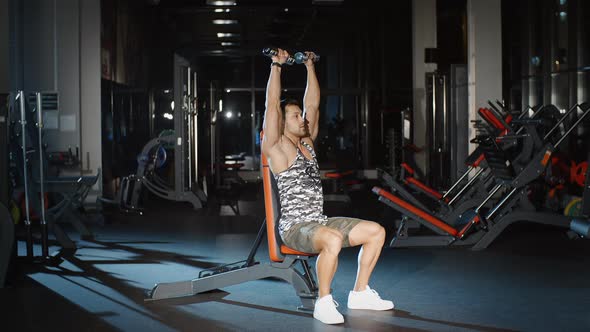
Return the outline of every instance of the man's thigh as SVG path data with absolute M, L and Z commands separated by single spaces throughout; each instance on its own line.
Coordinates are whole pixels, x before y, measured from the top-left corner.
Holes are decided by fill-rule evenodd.
M 342 248 L 351 246 L 349 238 L 349 235 L 352 229 L 359 224 L 365 221 L 361 219 L 348 217 L 330 217 L 327 222 L 326 227 L 337 230 L 342 234 L 343 238 L 343 243 Z
M 315 248 L 314 243 L 314 237 L 321 229 L 327 227 L 317 222 L 301 222 L 303 223 L 298 223 L 292 226 L 283 234 L 282 239 L 285 245 L 290 248 L 299 251 L 309 253 L 319 253 L 319 250 Z

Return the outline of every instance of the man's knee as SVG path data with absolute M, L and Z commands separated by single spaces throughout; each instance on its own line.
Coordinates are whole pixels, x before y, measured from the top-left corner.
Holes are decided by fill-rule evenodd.
M 375 240 L 376 241 L 382 241 L 385 239 L 386 233 L 385 229 L 379 224 L 375 222 L 371 222 L 370 226 L 369 227 L 369 233 L 371 234 L 371 238 Z
M 386 236 L 386 231 L 384 227 L 380 225 L 379 226 L 378 236 L 384 239 Z

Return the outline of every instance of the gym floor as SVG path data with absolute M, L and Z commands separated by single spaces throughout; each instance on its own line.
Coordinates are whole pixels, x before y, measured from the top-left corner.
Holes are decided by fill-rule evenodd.
M 358 247 L 343 249 L 332 289 L 346 320 L 342 325 L 328 326 L 314 320 L 310 314 L 296 311 L 300 302 L 289 283 L 273 280 L 253 281 L 186 298 L 146 302 L 146 293 L 155 283 L 193 279 L 204 268 L 245 259 L 264 215 L 261 186 L 253 184 L 245 192 L 250 197 L 239 202 L 241 215 L 237 216 L 226 206 L 193 211 L 189 205 L 152 199 L 144 216 L 134 216 L 113 212 L 105 214 L 105 222 L 89 225 L 95 233 L 95 240 L 81 241 L 72 228 L 70 234 L 80 248 L 57 267 L 19 262 L 12 270 L 8 287 L 0 290 L 2 323 L 18 331 L 60 330 L 65 331 L 293 331 L 590 331 L 590 241 L 568 239 L 562 230 L 525 224 L 512 226 L 486 250 L 477 252 L 464 248 L 384 248 L 370 284 L 385 298 L 395 301 L 395 310 L 386 312 L 351 311 L 346 308 L 346 298 L 355 278 Z M 376 220 L 391 230 L 392 211 L 370 193 L 369 189 L 354 194 L 352 204 L 326 202 L 326 214 L 331 215 L 351 215 Z M 256 257 L 261 263 L 268 260 L 265 241 Z M 19 240 L 19 254 L 24 255 L 24 243 Z

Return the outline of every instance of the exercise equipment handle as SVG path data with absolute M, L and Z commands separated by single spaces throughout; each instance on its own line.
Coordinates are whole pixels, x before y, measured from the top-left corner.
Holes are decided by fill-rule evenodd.
M 266 56 L 270 57 L 278 55 L 278 50 L 275 48 L 264 48 L 262 51 L 262 53 Z M 291 56 L 289 56 L 285 64 L 292 65 L 297 61 Z

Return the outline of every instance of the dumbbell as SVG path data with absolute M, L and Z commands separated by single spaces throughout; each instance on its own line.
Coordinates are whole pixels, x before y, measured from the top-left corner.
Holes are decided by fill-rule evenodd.
M 274 48 L 264 48 L 262 52 L 264 55 L 270 57 L 278 55 L 278 50 Z M 286 62 L 286 64 L 291 65 L 293 65 L 296 61 L 293 57 L 289 56 Z
M 300 64 L 301 64 L 308 60 L 308 58 L 306 54 L 302 52 L 298 52 L 294 54 L 295 63 Z M 317 62 L 320 60 L 320 56 L 316 54 L 315 55 L 313 59 L 313 62 Z

